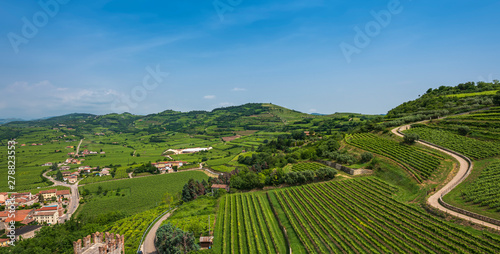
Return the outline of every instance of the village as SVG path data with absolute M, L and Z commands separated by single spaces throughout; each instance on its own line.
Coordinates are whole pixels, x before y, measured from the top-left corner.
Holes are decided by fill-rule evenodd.
M 63 222 L 72 200 L 71 194 L 70 190 L 63 190 L 52 189 L 40 191 L 37 195 L 30 192 L 22 193 L 10 193 L 4 192 L 0 193 L 0 206 L 6 208 L 0 212 L 0 230 L 12 229 L 11 225 L 15 225 L 15 241 L 33 237 L 43 226 L 52 225 Z M 7 246 L 10 239 L 0 239 L 0 246 L 4 247 Z

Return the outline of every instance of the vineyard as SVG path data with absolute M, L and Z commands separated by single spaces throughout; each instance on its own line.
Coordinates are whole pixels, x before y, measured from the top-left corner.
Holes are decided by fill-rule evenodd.
M 487 207 L 497 212 L 500 212 L 500 161 L 496 161 L 498 162 L 493 163 L 481 172 L 481 174 L 478 179 L 466 187 L 466 189 L 462 191 L 461 196 L 466 202 L 470 202 L 476 205 L 483 206 Z
M 102 232 L 109 232 L 117 234 L 124 235 L 125 239 L 125 254 L 131 254 L 136 253 L 138 247 L 142 236 L 144 232 L 148 227 L 151 222 L 158 216 L 162 213 L 169 209 L 165 206 L 161 206 L 154 209 L 143 212 L 117 221 L 112 224 Z
M 477 159 L 481 159 L 491 157 L 500 154 L 500 148 L 497 143 L 478 140 L 455 134 L 446 131 L 434 129 L 423 127 L 418 127 L 403 131 L 406 133 L 415 133 L 419 135 L 421 140 L 422 139 L 440 146 L 450 149 L 467 156 Z
M 329 167 L 320 163 L 314 162 L 304 162 L 306 163 L 301 163 L 293 164 L 291 170 L 292 171 L 296 172 L 307 171 L 316 171 L 322 168 Z
M 286 248 L 285 239 L 283 234 L 267 200 L 264 196 L 257 194 L 235 194 L 223 196 L 220 201 L 216 224 L 215 238 L 214 242 L 215 244 L 214 248 L 217 253 L 227 254 L 228 253 L 287 253 Z
M 308 185 L 278 190 L 271 192 L 285 213 L 293 229 L 306 249 L 308 253 L 496 253 L 500 247 L 500 239 L 484 235 L 482 237 L 471 234 L 459 228 L 421 211 L 411 206 L 403 204 L 393 199 L 390 194 L 397 190 L 374 177 Z
M 351 145 L 355 146 L 364 150 L 370 151 L 387 157 L 396 161 L 396 162 L 400 163 L 420 182 L 429 178 L 433 171 L 439 167 L 440 163 L 440 159 L 437 157 L 416 147 L 401 144 L 395 141 L 376 136 L 376 135 L 368 133 L 361 133 L 359 134 L 350 135 L 346 137 L 346 142 Z

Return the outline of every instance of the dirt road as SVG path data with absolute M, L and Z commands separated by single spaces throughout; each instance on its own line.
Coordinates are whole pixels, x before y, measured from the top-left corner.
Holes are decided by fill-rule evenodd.
M 459 156 L 455 154 L 442 149 L 419 141 L 419 143 L 423 145 L 439 151 L 449 155 L 456 159 L 459 163 L 459 169 L 458 173 L 454 176 L 452 180 L 446 184 L 443 188 L 439 190 L 430 197 L 426 202 L 431 206 L 456 217 L 473 222 L 477 224 L 486 226 L 495 229 L 500 230 L 500 227 L 490 223 L 488 223 L 448 209 L 442 206 L 439 202 L 439 198 L 448 191 L 452 191 L 449 189 L 457 185 L 462 181 L 468 176 L 469 168 L 469 164 L 466 160 Z M 404 137 L 398 131 L 398 130 L 402 131 L 410 128 L 410 125 L 406 125 L 404 126 L 392 129 L 392 133 L 400 137 Z

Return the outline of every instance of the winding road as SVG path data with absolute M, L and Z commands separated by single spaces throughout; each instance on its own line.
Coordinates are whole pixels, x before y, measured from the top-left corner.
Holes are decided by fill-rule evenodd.
M 457 173 L 450 182 L 449 182 L 442 188 L 436 192 L 428 198 L 427 203 L 433 207 L 439 209 L 439 210 L 456 217 L 481 225 L 498 230 L 500 230 L 499 226 L 480 220 L 474 218 L 451 210 L 443 206 L 439 203 L 439 199 L 444 195 L 451 191 L 455 187 L 464 180 L 466 179 L 470 172 L 469 167 L 469 162 L 455 153 L 450 152 L 436 146 L 419 141 L 418 143 L 436 150 L 449 155 L 456 159 L 459 164 L 459 169 Z M 410 128 L 410 125 L 406 125 L 392 129 L 392 133 L 400 137 L 405 136 L 398 132 L 401 131 L 406 130 Z M 470 165 L 471 170 L 473 165 Z
M 166 214 L 157 221 L 151 228 L 146 237 L 142 246 L 142 248 L 143 254 L 155 254 L 157 253 L 156 249 L 154 245 L 155 235 L 156 237 L 156 232 L 161 225 L 163 221 L 164 221 L 171 216 L 171 215 L 175 210 L 175 209 L 170 212 Z
M 44 178 L 45 177 L 55 184 L 52 186 L 62 186 L 69 187 L 71 190 L 71 196 L 70 203 L 68 208 L 68 212 L 63 216 L 59 218 L 59 223 L 62 223 L 71 218 L 71 217 L 77 209 L 79 205 L 79 198 L 80 198 L 78 190 L 78 183 L 80 182 L 77 182 L 73 185 L 58 181 L 47 175 L 48 172 L 43 173 Z

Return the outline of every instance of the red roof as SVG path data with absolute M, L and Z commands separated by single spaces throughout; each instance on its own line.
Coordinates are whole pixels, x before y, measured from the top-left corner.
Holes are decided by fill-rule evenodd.
M 31 210 L 16 210 L 15 213 L 15 217 L 11 218 L 7 217 L 10 213 L 10 211 L 1 211 L 0 213 L 0 217 L 6 217 L 6 222 L 9 222 L 13 220 L 17 222 L 20 222 L 26 219 L 26 217 L 33 211 Z
M 54 210 L 54 211 L 58 209 L 58 207 L 56 206 L 52 207 L 43 207 L 39 209 L 35 210 L 36 211 L 38 212 L 43 211 L 50 211 Z
M 70 190 L 60 190 L 55 194 L 60 195 L 70 195 Z
M 40 191 L 40 194 L 46 194 L 53 193 L 57 193 L 57 189 L 49 189 L 51 190 L 46 190 Z

